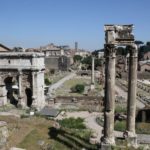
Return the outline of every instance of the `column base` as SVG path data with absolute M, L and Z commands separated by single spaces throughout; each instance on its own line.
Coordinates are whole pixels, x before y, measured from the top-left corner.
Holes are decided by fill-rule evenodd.
M 102 137 L 101 140 L 101 144 L 106 145 L 115 145 L 115 138 L 113 137 Z
M 26 108 L 26 106 L 25 102 L 24 102 L 22 97 L 20 96 L 19 95 L 18 100 L 17 107 L 20 108 Z
M 124 132 L 123 136 L 124 136 L 127 142 L 127 146 L 128 146 L 131 147 L 129 146 L 137 147 L 138 146 L 137 143 L 137 135 L 134 133 L 129 131 L 125 131 L 127 132 Z
M 95 89 L 95 85 L 93 84 L 91 84 L 90 89 L 90 90 L 94 90 Z
M 101 147 L 100 150 L 112 150 L 112 148 L 110 144 L 101 143 Z
M 114 137 L 108 138 L 106 138 L 102 137 L 101 142 L 101 150 L 112 150 L 112 146 L 115 146 L 115 138 Z

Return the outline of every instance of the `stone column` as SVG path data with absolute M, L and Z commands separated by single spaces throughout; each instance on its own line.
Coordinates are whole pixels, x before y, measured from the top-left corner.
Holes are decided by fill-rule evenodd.
M 106 62 L 105 67 L 105 99 L 104 103 L 105 107 L 104 114 L 104 137 L 102 139 L 102 143 L 111 145 L 115 144 L 114 133 L 114 118 L 115 100 L 115 61 L 116 53 L 115 46 L 111 44 L 106 44 L 105 47 L 105 58 Z
M 36 90 L 37 92 L 36 87 L 36 79 L 35 81 L 36 76 L 35 78 L 36 72 L 32 71 L 32 105 L 33 107 L 37 107 L 37 103 L 36 99 L 37 101 L 37 97 L 36 94 L 37 96 Z
M 19 70 L 18 77 L 18 88 L 19 86 L 18 93 L 18 105 L 22 105 L 20 106 L 25 107 L 26 103 L 23 101 L 22 96 L 22 71 Z
M 92 57 L 92 68 L 91 79 L 91 83 L 94 84 L 94 71 L 95 61 L 94 63 L 95 59 L 96 58 Z
M 93 55 L 92 57 L 92 64 L 91 77 L 91 89 L 92 91 L 95 87 L 94 82 L 95 84 L 94 77 L 94 72 L 95 62 L 94 64 L 95 59 Z
M 128 137 L 136 137 L 135 130 L 135 126 L 136 104 L 136 94 L 137 78 L 137 46 L 135 45 L 131 46 L 129 48 L 130 55 L 129 58 L 129 72 L 128 89 L 128 93 L 127 110 L 127 127 Z
M 124 71 L 127 71 L 127 56 L 125 56 L 124 60 L 125 58 L 124 62 L 125 66 L 124 67 Z

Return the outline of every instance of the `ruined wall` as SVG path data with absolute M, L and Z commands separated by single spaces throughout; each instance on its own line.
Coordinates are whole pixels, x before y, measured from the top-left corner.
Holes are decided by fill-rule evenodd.
M 1 76 L 0 85 L 0 90 L 3 91 L 0 95 L 0 104 L 3 105 L 9 101 L 13 104 L 19 106 L 25 107 L 28 106 L 28 107 L 33 106 L 37 108 L 38 108 L 42 107 L 45 102 L 44 93 L 44 72 L 45 68 L 44 61 L 44 54 L 38 53 L 33 53 L 27 52 L 29 53 L 19 52 L 15 52 L 11 53 L 1 53 L 0 56 L 0 78 Z
M 61 97 L 56 97 L 54 101 L 56 103 L 61 103 L 63 105 L 72 105 L 78 107 L 78 109 L 84 110 L 97 111 L 102 111 L 103 109 L 103 98 L 101 97 L 90 96 L 86 97 L 88 96 L 75 97 L 69 96 L 67 97 L 63 96 L 59 96 Z

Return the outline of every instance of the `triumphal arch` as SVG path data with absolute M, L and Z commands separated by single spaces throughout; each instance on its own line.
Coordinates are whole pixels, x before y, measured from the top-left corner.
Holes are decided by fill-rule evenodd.
M 42 53 L 20 52 L 8 52 L 4 53 L 0 53 L 0 105 L 4 105 L 8 103 L 11 103 L 18 107 L 19 106 L 24 107 L 22 108 L 29 107 L 34 107 L 38 109 L 40 109 L 45 105 L 44 90 L 44 72 L 45 68 L 44 61 L 44 56 Z
M 137 52 L 138 54 L 137 47 L 134 41 L 134 36 L 132 32 L 133 28 L 133 25 L 106 25 L 104 26 L 105 30 L 105 46 L 104 44 L 105 50 L 105 58 L 106 62 L 105 67 L 105 97 L 104 124 L 104 135 L 102 139 L 101 140 L 102 143 L 106 144 L 111 145 L 115 144 L 114 129 L 114 120 L 115 100 L 115 67 L 116 47 L 119 46 L 128 46 L 129 54 L 130 54 L 129 59 L 129 69 L 128 90 L 127 111 L 127 118 L 126 135 L 130 142 L 134 144 L 136 143 L 135 123 L 136 103 L 136 93 L 137 73 Z

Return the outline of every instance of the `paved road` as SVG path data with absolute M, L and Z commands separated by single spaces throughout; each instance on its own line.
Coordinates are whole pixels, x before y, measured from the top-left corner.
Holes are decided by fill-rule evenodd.
M 49 86 L 49 88 L 48 92 L 50 96 L 51 96 L 54 91 L 55 90 L 61 86 L 64 82 L 74 77 L 75 75 L 76 77 L 76 73 L 70 73 L 70 74 L 66 76 L 57 82 Z

